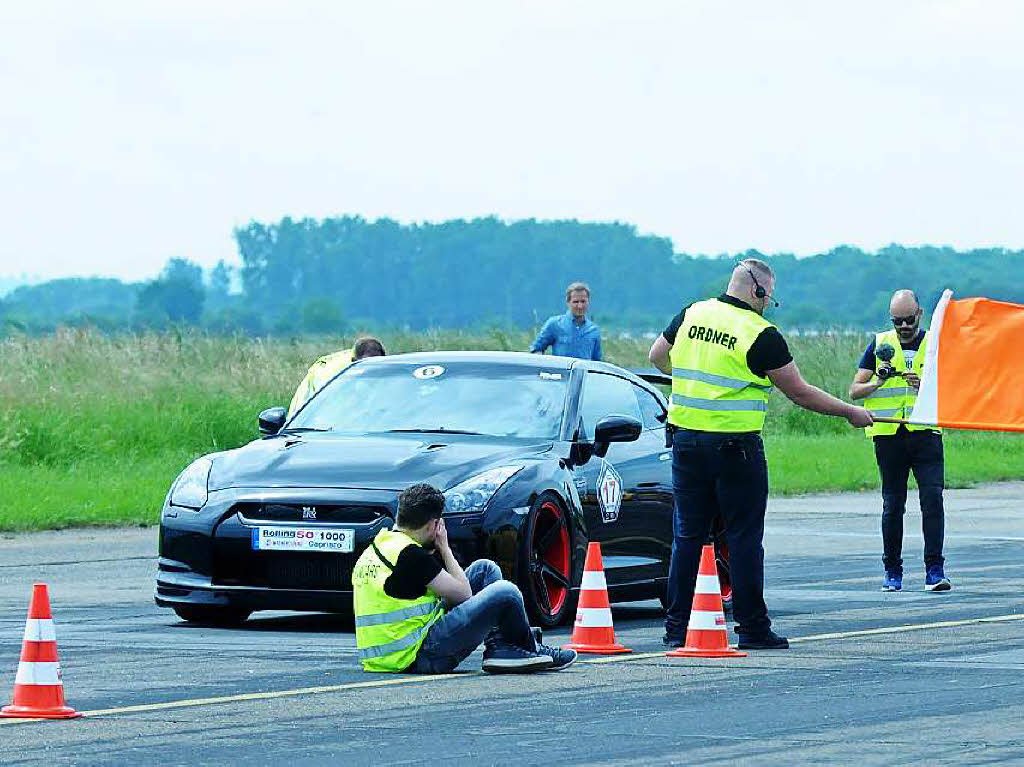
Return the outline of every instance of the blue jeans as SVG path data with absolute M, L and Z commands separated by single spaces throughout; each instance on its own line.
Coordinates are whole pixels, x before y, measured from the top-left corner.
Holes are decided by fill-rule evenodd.
M 943 500 L 944 476 L 944 455 L 941 435 L 930 431 L 909 431 L 901 428 L 895 435 L 874 437 L 874 448 L 881 476 L 883 504 L 882 516 L 883 562 L 886 571 L 902 571 L 902 549 L 908 477 L 912 470 L 918 484 L 924 543 L 924 559 L 926 567 L 943 564 L 944 515 Z
M 724 518 L 730 558 L 730 574 L 733 590 L 733 610 L 739 635 L 756 637 L 766 634 L 771 625 L 763 595 L 763 538 L 768 489 L 767 467 L 762 440 L 757 433 L 730 434 L 678 429 L 674 435 L 672 476 L 675 502 L 666 617 L 666 634 L 673 639 L 685 639 L 692 604 L 702 547 L 708 541 L 712 520 L 719 511 Z
M 474 595 L 448 612 L 430 628 L 414 662 L 406 671 L 413 673 L 447 673 L 452 671 L 483 642 L 487 644 L 498 643 L 510 644 L 533 650 L 534 644 L 521 592 L 515 584 L 502 578 L 500 568 L 491 560 L 476 560 L 464 570 Z

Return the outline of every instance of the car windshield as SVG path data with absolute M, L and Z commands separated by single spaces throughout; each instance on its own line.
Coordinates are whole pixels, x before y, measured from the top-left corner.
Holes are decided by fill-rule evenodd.
M 345 433 L 390 432 L 464 433 L 550 440 L 557 439 L 563 413 L 568 377 L 567 370 L 545 370 L 526 366 L 461 362 L 430 365 L 390 362 L 354 366 L 335 379 L 312 399 L 288 424 L 288 428 L 324 429 Z

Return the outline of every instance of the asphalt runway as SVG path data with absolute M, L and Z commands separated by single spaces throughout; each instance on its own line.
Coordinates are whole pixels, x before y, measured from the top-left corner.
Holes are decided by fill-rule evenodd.
M 0 764 L 220 764 L 243 760 L 256 764 L 648 764 L 955 763 L 1024 762 L 1024 482 L 947 492 L 946 553 L 952 593 L 924 593 L 920 517 L 915 508 L 907 516 L 905 592 L 881 593 L 879 500 L 875 493 L 804 497 L 771 502 L 766 539 L 767 601 L 777 629 L 794 642 L 790 651 L 754 652 L 741 660 L 667 659 L 661 653 L 661 610 L 653 602 L 615 606 L 616 637 L 636 652 L 627 656 L 589 656 L 563 672 L 517 677 L 482 675 L 477 652 L 455 675 L 427 677 L 363 674 L 355 661 L 353 636 L 335 615 L 262 612 L 239 629 L 192 628 L 152 603 L 156 529 L 92 530 L 0 537 L 0 700 L 13 688 L 31 583 L 49 583 L 68 703 L 88 716 L 65 721 L 0 720 Z M 566 642 L 569 628 L 545 637 Z

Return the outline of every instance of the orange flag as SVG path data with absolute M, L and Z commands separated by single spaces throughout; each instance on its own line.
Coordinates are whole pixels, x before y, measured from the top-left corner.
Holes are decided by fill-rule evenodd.
M 982 298 L 953 300 L 951 291 L 945 290 L 933 313 L 919 395 L 909 421 L 913 423 L 972 429 L 1008 431 L 1024 431 L 1024 355 L 1021 348 L 1024 343 L 1024 306 Z

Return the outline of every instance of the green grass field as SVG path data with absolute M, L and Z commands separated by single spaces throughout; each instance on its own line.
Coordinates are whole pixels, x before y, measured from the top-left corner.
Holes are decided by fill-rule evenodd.
M 0 340 L 0 531 L 47 529 L 85 525 L 154 524 L 170 482 L 194 456 L 240 445 L 256 436 L 256 415 L 262 408 L 287 402 L 310 362 L 320 354 L 350 345 L 351 338 L 304 339 L 300 341 L 208 337 L 197 333 L 109 337 L 82 331 L 67 331 L 40 338 L 16 337 Z M 765 431 L 773 493 L 877 488 L 878 478 L 870 442 L 843 421 L 806 413 L 774 394 Z M 947 482 L 950 487 L 985 481 L 1024 478 L 1024 442 L 1019 435 L 951 431 L 946 438 Z M 843 397 L 867 338 L 820 337 L 792 340 L 792 350 L 807 379 Z M 476 334 L 440 333 L 393 335 L 383 338 L 390 352 L 438 349 L 525 349 L 531 339 L 525 334 L 495 330 Z M 606 358 L 625 367 L 647 367 L 648 340 L 606 339 Z

